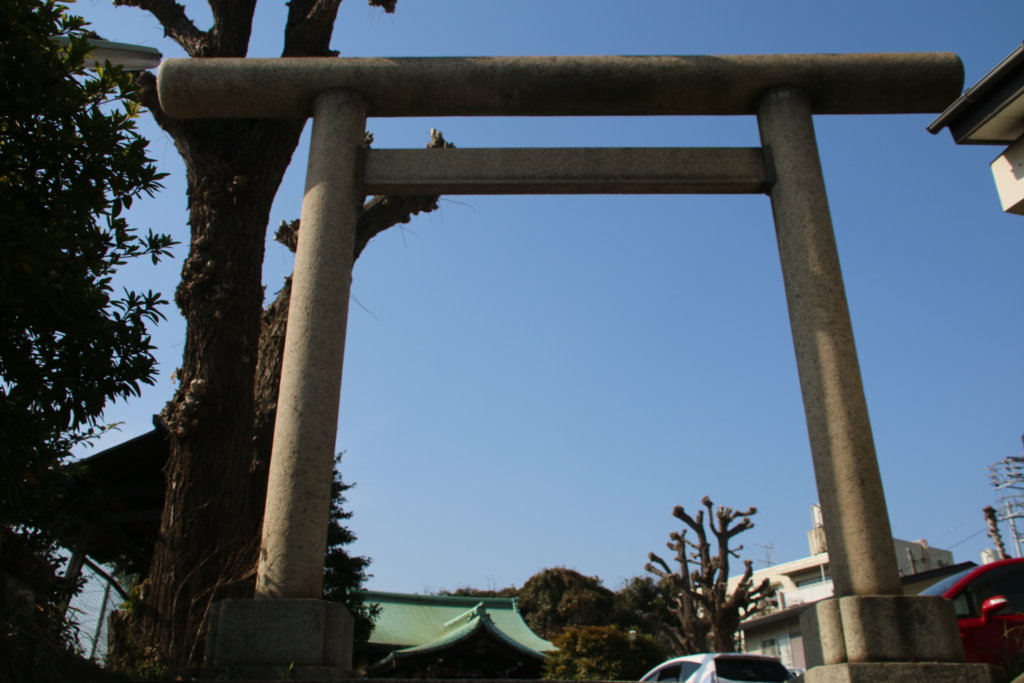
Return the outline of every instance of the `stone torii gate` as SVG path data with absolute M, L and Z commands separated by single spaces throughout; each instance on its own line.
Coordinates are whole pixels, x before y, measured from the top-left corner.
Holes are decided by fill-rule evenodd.
M 835 597 L 817 604 L 807 624 L 811 681 L 988 681 L 993 675 L 985 665 L 965 665 L 951 606 L 943 598 L 903 597 L 813 127 L 813 114 L 937 113 L 960 94 L 963 75 L 959 58 L 947 53 L 898 54 L 605 57 L 177 59 L 163 61 L 158 80 L 161 106 L 171 116 L 185 118 L 314 118 L 295 267 L 255 599 L 215 604 L 205 662 L 212 667 L 295 665 L 305 677 L 343 678 L 351 667 L 351 621 L 341 605 L 321 601 L 323 563 L 357 213 L 366 194 L 767 193 L 771 200 L 818 491 L 830 551 Z M 763 145 L 759 148 L 656 148 L 363 150 L 367 116 L 584 116 L 588 115 L 756 115 Z

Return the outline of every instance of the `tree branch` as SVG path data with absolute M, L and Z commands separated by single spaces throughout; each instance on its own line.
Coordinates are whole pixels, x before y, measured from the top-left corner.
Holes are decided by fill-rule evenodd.
M 733 649 L 735 633 L 740 619 L 763 609 L 763 601 L 774 593 L 768 580 L 752 588 L 752 563 L 746 560 L 744 573 L 732 594 L 728 592 L 729 558 L 738 554 L 728 546 L 732 538 L 753 526 L 750 516 L 756 513 L 756 508 L 740 511 L 723 506 L 715 508 L 710 498 L 704 497 L 701 502 L 703 508 L 692 516 L 681 506 L 676 506 L 671 514 L 684 524 L 683 530 L 670 532 L 667 547 L 675 552 L 679 568 L 675 573 L 671 571 L 667 562 L 652 552 L 645 570 L 659 577 L 671 606 L 669 610 L 678 624 L 668 628 L 673 640 L 684 645 L 681 650 L 690 652 Z M 717 552 L 710 547 L 709 536 L 717 541 Z M 689 530 L 696 536 L 692 542 L 687 536 Z M 689 562 L 696 564 L 691 572 Z
M 329 44 L 333 27 L 341 0 L 291 0 L 285 28 L 285 40 L 282 56 L 287 57 L 312 56 L 336 56 L 338 52 L 330 51 Z
M 173 139 L 178 140 L 186 124 L 185 119 L 174 119 L 165 114 L 159 104 L 156 75 L 148 71 L 143 71 L 136 76 L 139 87 L 139 102 L 148 109 L 159 127 L 169 134 Z
M 114 5 L 135 7 L 147 11 L 155 17 L 164 29 L 165 35 L 179 44 L 189 56 L 194 57 L 202 56 L 207 43 L 207 34 L 197 28 L 187 15 L 184 6 L 171 0 L 114 0 Z
M 256 4 L 256 0 L 208 0 L 213 14 L 214 25 L 210 32 L 210 38 L 204 56 L 211 57 L 243 57 L 247 54 Z
M 652 552 L 648 556 L 649 561 L 645 566 L 645 570 L 656 575 L 660 578 L 665 579 L 673 576 L 673 573 L 664 559 Z
M 358 259 L 370 240 L 387 229 L 396 225 L 409 223 L 412 217 L 420 213 L 437 210 L 440 195 L 418 195 L 408 196 L 400 195 L 390 196 L 376 196 L 364 205 L 357 219 L 354 260 Z M 282 222 L 274 238 L 294 252 L 297 242 L 300 225 L 299 219 L 288 223 Z M 445 140 L 441 132 L 431 128 L 431 138 L 426 148 L 454 148 L 455 145 Z

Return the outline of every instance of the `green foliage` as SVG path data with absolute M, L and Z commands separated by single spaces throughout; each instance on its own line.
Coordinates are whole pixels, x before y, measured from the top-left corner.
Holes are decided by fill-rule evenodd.
M 39 524 L 38 514 L 53 508 L 51 483 L 56 467 L 73 445 L 96 435 L 102 410 L 109 400 L 138 395 L 141 383 L 153 383 L 155 361 L 147 325 L 160 319 L 161 296 L 151 291 L 115 293 L 112 279 L 116 270 L 130 259 L 149 256 L 155 263 L 174 244 L 166 234 L 137 234 L 122 215 L 135 198 L 157 191 L 162 176 L 146 156 L 146 141 L 137 135 L 134 119 L 138 110 L 132 76 L 109 64 L 93 72 L 86 69 L 88 46 L 82 19 L 68 15 L 52 0 L 0 0 L 0 195 L 0 234 L 6 252 L 0 263 L 0 437 L 5 449 L 0 482 L 0 521 L 7 524 Z M 63 46 L 52 40 L 56 35 L 69 39 Z
M 524 618 L 533 630 L 545 638 L 552 638 L 566 627 L 608 625 L 613 610 L 614 600 L 613 592 L 603 586 L 599 578 L 584 575 L 565 567 L 556 567 L 540 571 L 525 582 L 519 593 L 519 607 Z
M 438 595 L 443 595 L 467 597 L 494 598 L 517 598 L 520 590 L 513 586 L 511 586 L 501 589 L 478 589 L 466 586 L 451 590 L 446 589 L 438 591 Z
M 354 618 L 354 645 L 357 657 L 367 642 L 380 609 L 378 605 L 366 605 L 360 591 L 370 576 L 367 571 L 371 561 L 368 557 L 349 555 L 345 548 L 356 540 L 355 534 L 342 523 L 352 518 L 352 513 L 344 508 L 346 491 L 355 485 L 343 483 L 340 471 L 342 453 L 336 457 L 331 490 L 331 506 L 328 531 L 324 579 L 324 598 L 344 603 Z
M 670 591 L 663 581 L 655 581 L 652 577 L 638 576 L 627 580 L 614 596 L 614 614 L 612 618 L 613 623 L 625 629 L 636 628 L 649 631 L 652 623 L 666 623 L 672 618 L 671 605 L 668 596 Z
M 632 640 L 628 633 L 615 626 L 584 626 L 566 628 L 554 641 L 559 650 L 548 655 L 545 661 L 543 678 L 547 679 L 564 680 L 637 680 L 645 673 L 666 658 L 665 652 L 655 639 L 648 635 L 637 632 Z
M 0 565 L 3 573 L 0 654 L 2 680 L 48 681 L 77 663 L 70 657 L 71 625 L 62 606 L 76 588 L 56 579 L 57 548 L 47 532 L 60 510 L 62 467 L 71 447 L 96 435 L 102 429 L 99 420 L 107 401 L 139 394 L 140 384 L 153 382 L 154 362 L 147 325 L 160 319 L 161 296 L 151 291 L 114 293 L 113 276 L 130 258 L 148 257 L 157 262 L 173 244 L 167 235 L 135 233 L 122 214 L 137 197 L 157 191 L 161 175 L 146 156 L 146 143 L 135 131 L 132 76 L 109 64 L 95 71 L 86 70 L 87 40 L 82 19 L 64 14 L 65 7 L 50 0 L 0 0 L 0 236 L 5 252 L 0 262 L 0 442 L 5 447 L 0 467 Z
M 54 680 L 60 675 L 58 664 L 66 649 L 64 644 L 72 640 L 71 625 L 57 606 L 65 594 L 61 583 L 54 570 L 57 560 L 53 547 L 37 536 L 18 535 L 0 526 L 0 566 L 4 572 L 2 611 L 0 618 L 0 681 Z

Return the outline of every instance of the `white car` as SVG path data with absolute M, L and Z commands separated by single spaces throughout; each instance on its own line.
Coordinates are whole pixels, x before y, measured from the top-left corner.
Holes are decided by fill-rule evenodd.
M 676 657 L 657 666 L 640 679 L 642 683 L 654 683 L 664 681 L 671 681 L 681 683 L 780 683 L 790 679 L 790 674 L 777 658 L 764 655 L 737 653 L 711 653 Z

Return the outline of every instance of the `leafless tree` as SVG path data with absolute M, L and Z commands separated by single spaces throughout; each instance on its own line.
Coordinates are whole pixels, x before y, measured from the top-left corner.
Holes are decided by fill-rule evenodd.
M 681 505 L 674 508 L 673 515 L 685 525 L 681 531 L 671 531 L 667 546 L 674 554 L 675 568 L 655 553 L 650 553 L 646 570 L 660 578 L 659 584 L 669 593 L 670 611 L 674 619 L 669 623 L 659 621 L 653 625 L 674 644 L 678 654 L 732 651 L 736 649 L 736 636 L 741 620 L 758 612 L 774 592 L 767 578 L 755 587 L 752 580 L 752 562 L 746 559 L 742 577 L 730 593 L 728 586 L 731 558 L 737 558 L 742 546 L 730 548 L 733 537 L 755 526 L 750 518 L 756 513 L 756 507 L 741 511 L 722 506 L 714 509 L 711 499 L 705 496 L 702 500 L 703 509 L 691 517 Z
M 998 527 L 997 513 L 994 507 L 990 506 L 986 506 L 983 510 L 983 514 L 986 522 L 988 535 L 995 545 L 998 553 L 998 559 L 1005 559 L 1009 558 L 1003 539 Z

